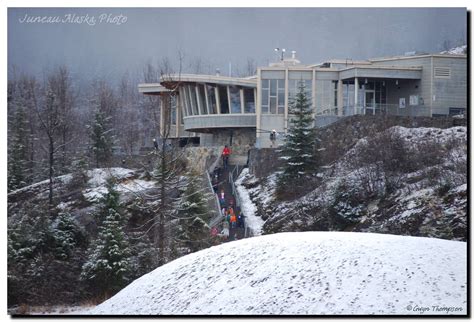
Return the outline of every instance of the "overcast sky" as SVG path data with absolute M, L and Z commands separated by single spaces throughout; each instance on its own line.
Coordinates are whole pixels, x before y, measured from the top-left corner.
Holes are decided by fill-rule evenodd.
M 409 51 L 440 52 L 446 39 L 454 43 L 466 38 L 466 8 L 380 9 L 329 9 L 307 8 L 289 9 L 251 8 L 247 9 L 161 8 L 86 9 L 82 8 L 40 9 L 8 8 L 8 64 L 30 73 L 39 74 L 43 70 L 62 64 L 67 64 L 73 72 L 84 78 L 99 74 L 115 78 L 128 70 L 132 74 L 139 70 L 149 60 L 155 62 L 166 56 L 173 60 L 178 50 L 184 52 L 186 65 L 200 56 L 208 69 L 219 67 L 223 74 L 227 74 L 231 61 L 233 68 L 244 68 L 248 57 L 253 58 L 260 66 L 276 59 L 274 48 L 279 47 L 297 51 L 297 57 L 304 63 L 316 63 L 333 58 L 344 58 L 360 59 L 401 54 Z M 30 18 L 43 17 L 62 20 L 60 22 L 48 23 L 32 22 L 24 17 Z M 73 13 L 83 22 L 79 23 L 69 23 Z M 85 14 L 90 18 L 86 22 Z

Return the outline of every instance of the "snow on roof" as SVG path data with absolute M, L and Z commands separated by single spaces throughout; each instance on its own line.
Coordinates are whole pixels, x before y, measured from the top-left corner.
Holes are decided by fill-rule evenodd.
M 467 272 L 466 243 L 428 238 L 362 233 L 332 232 L 305 232 L 301 233 L 283 233 L 256 237 L 228 243 L 185 256 L 169 263 L 136 280 L 113 297 L 91 310 L 87 314 L 126 314 L 130 315 L 167 314 L 417 314 L 447 314 L 443 311 L 436 311 L 435 306 L 455 308 L 448 314 L 467 314 L 467 292 L 466 288 Z
M 459 46 L 446 51 L 442 51 L 440 54 L 458 55 L 462 55 L 466 53 L 467 51 L 467 45 L 461 45 L 463 46 Z

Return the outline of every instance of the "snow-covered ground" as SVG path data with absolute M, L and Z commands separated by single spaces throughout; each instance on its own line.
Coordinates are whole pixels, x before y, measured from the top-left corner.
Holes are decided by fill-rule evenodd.
M 404 314 L 466 314 L 467 307 L 466 286 L 467 272 L 466 243 L 428 238 L 361 233 L 327 232 L 305 232 L 301 233 L 283 233 L 250 238 L 217 246 L 185 256 L 167 264 L 136 280 L 116 295 L 87 313 L 91 314 L 267 314 Z
M 253 236 L 261 235 L 264 222 L 262 218 L 256 215 L 257 209 L 256 205 L 252 202 L 248 192 L 246 188 L 242 186 L 242 182 L 248 174 L 249 169 L 245 167 L 239 177 L 235 182 L 236 188 L 241 201 L 241 209 L 245 215 L 246 221 L 247 226 L 252 230 Z
M 89 178 L 88 183 L 89 188 L 85 190 L 83 194 L 87 201 L 97 201 L 107 193 L 106 181 L 110 176 L 117 180 L 116 190 L 121 193 L 128 193 L 126 192 L 134 193 L 153 188 L 155 184 L 151 181 L 147 181 L 140 179 L 133 178 L 135 174 L 135 171 L 130 169 L 117 167 L 113 168 L 99 168 L 87 171 L 87 174 Z

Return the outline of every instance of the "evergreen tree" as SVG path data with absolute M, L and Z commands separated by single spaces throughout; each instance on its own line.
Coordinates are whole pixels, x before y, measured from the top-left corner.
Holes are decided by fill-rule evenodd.
M 25 186 L 30 182 L 28 176 L 29 171 L 28 164 L 29 150 L 28 152 L 29 141 L 27 117 L 23 106 L 17 106 L 10 128 L 10 136 L 8 160 L 8 190 L 11 191 Z
M 210 196 L 202 191 L 202 180 L 196 172 L 192 171 L 188 173 L 188 182 L 182 196 L 176 201 L 176 205 L 178 221 L 176 238 L 179 244 L 187 249 L 191 252 L 195 252 L 208 246 L 209 232 L 210 229 L 207 223 L 210 219 L 211 215 L 207 203 Z
M 53 229 L 52 233 L 55 241 L 55 247 L 54 251 L 55 257 L 59 259 L 64 260 L 68 259 L 71 255 L 73 251 L 80 242 L 82 238 L 82 235 L 79 228 L 74 221 L 73 217 L 68 213 L 60 213 L 53 224 Z
M 97 238 L 88 251 L 88 259 L 82 268 L 81 279 L 87 282 L 97 294 L 107 294 L 114 293 L 126 285 L 130 272 L 129 246 L 126 236 L 123 231 L 122 219 L 119 213 L 113 209 L 109 209 L 109 213 L 102 225 L 100 226 Z
M 307 95 L 303 82 L 301 82 L 294 100 L 290 104 L 290 126 L 286 135 L 283 147 L 280 152 L 283 155 L 279 158 L 285 161 L 282 172 L 279 176 L 277 190 L 281 191 L 286 190 L 289 185 L 294 182 L 301 182 L 301 179 L 313 173 L 315 169 L 315 134 L 313 130 L 314 126 L 310 99 Z
M 120 194 L 115 188 L 116 183 L 114 177 L 109 177 L 106 181 L 107 192 L 104 196 L 99 199 L 100 209 L 99 213 L 96 217 L 99 227 L 105 219 L 109 214 L 109 210 L 112 209 L 118 213 L 119 207 L 119 202 Z
M 97 222 L 99 227 L 97 237 L 88 250 L 88 259 L 82 268 L 81 279 L 87 281 L 97 294 L 103 293 L 106 294 L 112 293 L 122 288 L 128 280 L 131 268 L 129 243 L 127 237 L 123 231 L 124 225 L 123 219 L 119 212 L 119 194 L 115 188 L 115 182 L 113 178 L 109 178 L 106 183 L 108 191 L 104 197 L 100 199 L 101 206 L 97 218 Z
M 96 163 L 96 167 L 106 164 L 110 159 L 112 155 L 112 149 L 114 142 L 114 138 L 111 127 L 110 122 L 110 117 L 107 117 L 101 109 L 97 109 L 95 113 L 93 123 L 89 127 L 90 132 L 91 148 Z

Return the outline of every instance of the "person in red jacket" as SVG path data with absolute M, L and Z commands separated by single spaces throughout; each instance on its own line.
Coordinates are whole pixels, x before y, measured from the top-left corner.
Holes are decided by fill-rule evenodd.
M 228 164 L 228 160 L 231 153 L 231 151 L 230 149 L 226 144 L 223 150 L 222 155 L 224 166 L 224 168 L 227 168 Z

